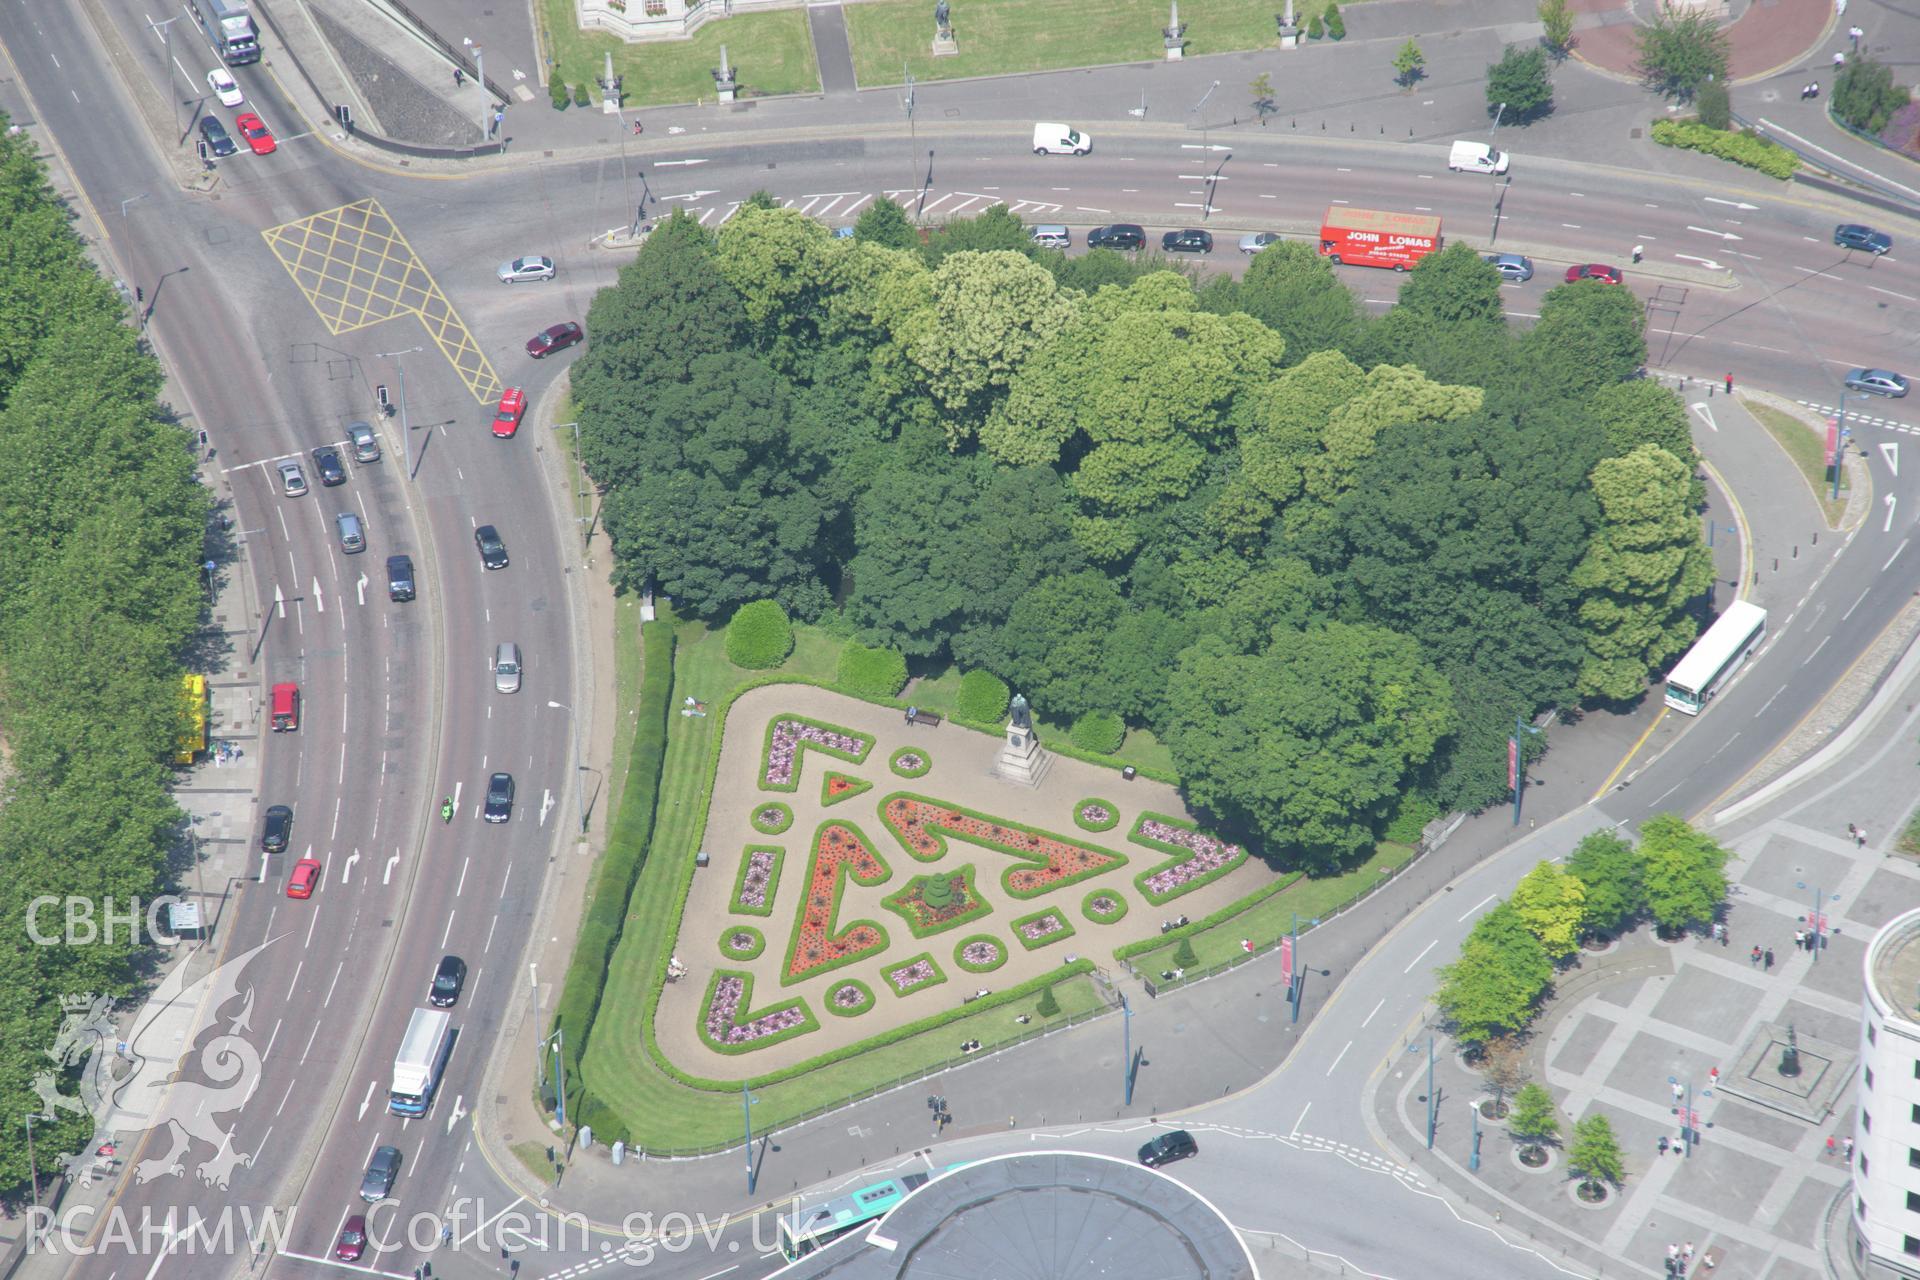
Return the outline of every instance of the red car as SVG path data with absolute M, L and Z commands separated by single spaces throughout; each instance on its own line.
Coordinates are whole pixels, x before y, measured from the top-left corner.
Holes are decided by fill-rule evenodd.
M 287 897 L 295 899 L 307 899 L 311 897 L 319 881 L 323 865 L 317 860 L 309 859 L 298 860 L 292 870 L 287 888 Z
M 1565 277 L 1566 283 L 1572 283 L 1587 279 L 1591 279 L 1606 283 L 1619 284 L 1623 283 L 1623 275 L 1619 268 L 1610 265 L 1591 263 L 1572 266 L 1567 271 Z
M 513 438 L 526 408 L 526 396 L 523 390 L 516 388 L 507 388 L 501 397 L 492 426 L 492 434 L 497 438 Z
M 583 328 L 576 322 L 563 322 L 549 327 L 526 342 L 526 349 L 529 355 L 536 359 L 575 345 L 584 339 Z
M 236 116 L 235 123 L 255 155 L 270 154 L 276 150 L 276 141 L 259 116 L 252 113 L 243 113 Z
M 346 1219 L 334 1246 L 333 1255 L 336 1259 L 344 1261 L 357 1261 L 362 1255 L 366 1239 L 366 1220 L 364 1215 L 356 1214 Z

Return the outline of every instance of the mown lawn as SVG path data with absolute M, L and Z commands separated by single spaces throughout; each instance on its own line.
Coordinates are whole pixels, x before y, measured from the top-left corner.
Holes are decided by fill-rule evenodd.
M 738 1138 L 743 1123 L 738 1091 L 707 1091 L 686 1086 L 659 1069 L 642 1036 L 655 1001 L 654 975 L 661 947 L 669 946 L 677 928 L 679 878 L 699 839 L 705 774 L 718 721 L 676 714 L 685 697 L 694 696 L 716 708 L 729 691 L 753 675 L 726 660 L 723 633 L 694 622 L 680 628 L 667 755 L 662 775 L 652 851 L 641 873 L 582 1065 L 586 1090 L 626 1120 L 633 1143 L 660 1154 L 721 1146 Z M 1041 1019 L 1017 1029 L 1012 1017 L 1038 1002 L 1038 995 L 1018 1006 L 999 1006 L 780 1083 L 754 1087 L 756 1129 L 774 1129 L 814 1110 L 927 1071 L 956 1057 L 958 1044 L 972 1038 L 990 1045 L 1041 1029 Z M 796 647 L 781 672 L 828 680 L 835 674 L 842 642 L 815 628 L 796 628 Z M 1055 986 L 1062 1019 L 1095 1010 L 1103 1003 L 1090 978 L 1078 975 Z M 718 789 L 750 785 L 751 780 L 721 778 Z
M 736 70 L 741 96 L 815 92 L 821 86 L 804 8 L 743 14 L 709 22 L 690 39 L 630 44 L 606 33 L 583 31 L 577 24 L 572 0 L 541 0 L 538 10 L 548 46 L 557 63 L 549 75 L 572 85 L 586 84 L 593 104 L 584 110 L 598 113 L 605 53 L 612 52 L 615 75 L 621 76 L 627 107 L 712 100 L 715 92 L 711 72 L 720 66 L 720 45 L 726 43 L 729 62 Z M 538 97 L 525 109 L 550 110 Z
M 959 53 L 935 59 L 930 49 L 935 28 L 933 0 L 881 0 L 845 6 L 846 24 L 858 81 L 862 88 L 902 83 L 907 69 L 919 80 L 1030 72 L 1165 58 L 1162 32 L 1169 16 L 1168 0 L 1050 0 L 948 0 Z M 1275 0 L 1191 0 L 1180 9 L 1190 55 L 1262 48 L 1278 44 L 1274 15 L 1286 7 Z M 1295 5 L 1304 24 L 1305 6 Z
M 1832 500 L 1832 472 L 1826 465 L 1824 436 L 1791 414 L 1756 402 L 1743 400 L 1740 404 L 1762 424 L 1805 479 L 1830 528 L 1835 526 L 1844 513 L 1850 497 L 1850 486 L 1844 467 L 1840 479 L 1840 500 Z

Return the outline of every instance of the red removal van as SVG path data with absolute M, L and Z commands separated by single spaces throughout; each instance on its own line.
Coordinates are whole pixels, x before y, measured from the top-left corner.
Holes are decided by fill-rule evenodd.
M 288 682 L 274 685 L 271 690 L 271 721 L 273 732 L 296 731 L 299 725 L 300 692 L 297 684 Z
M 1439 251 L 1443 244 L 1440 218 L 1436 215 L 1413 214 L 1331 206 L 1325 216 L 1320 234 L 1319 252 L 1337 264 L 1389 267 L 1397 271 L 1406 271 L 1427 254 Z

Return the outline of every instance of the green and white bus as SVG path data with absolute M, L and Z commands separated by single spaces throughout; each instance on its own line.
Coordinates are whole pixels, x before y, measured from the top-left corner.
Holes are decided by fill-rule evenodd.
M 1665 705 L 1688 715 L 1697 715 L 1765 640 L 1767 610 L 1742 599 L 1732 603 L 1671 671 L 1666 682 Z
M 913 1173 L 872 1185 L 813 1206 L 797 1207 L 793 1213 L 781 1217 L 779 1224 L 779 1248 L 788 1261 L 796 1260 L 878 1220 L 907 1197 L 910 1193 L 930 1180 L 926 1173 Z

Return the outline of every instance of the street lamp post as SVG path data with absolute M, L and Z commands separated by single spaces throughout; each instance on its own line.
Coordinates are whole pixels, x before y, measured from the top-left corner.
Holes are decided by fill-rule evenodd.
M 417 346 L 413 348 L 390 352 L 376 353 L 376 358 L 390 358 L 394 360 L 398 374 L 399 399 L 406 473 L 409 479 L 413 479 L 413 469 L 409 423 L 405 388 L 404 355 L 420 352 L 424 348 Z
M 903 104 L 910 128 L 910 180 L 914 177 L 917 166 L 917 123 L 915 117 L 916 100 L 914 79 L 910 69 L 905 69 L 905 83 L 906 87 Z
M 1471 1171 L 1477 1172 L 1480 1168 L 1481 1156 L 1482 1130 L 1480 1124 L 1480 1112 L 1478 1104 L 1470 1102 L 1470 1109 L 1472 1129 L 1472 1143 L 1469 1166 Z
M 482 100 L 480 115 L 480 127 L 484 140 L 488 132 L 491 103 L 491 97 L 486 85 L 484 74 L 484 49 L 469 38 L 463 37 L 463 44 L 470 49 L 475 60 L 476 70 L 476 83 L 481 92 Z
M 1193 109 L 1190 113 L 1199 118 L 1203 133 L 1203 149 L 1207 149 L 1210 130 L 1203 113 L 1206 104 L 1213 92 L 1217 90 L 1220 84 L 1220 80 L 1215 80 Z
M 1843 385 L 1838 411 L 1835 422 L 1836 430 L 1833 460 L 1833 473 L 1831 497 L 1836 502 L 1839 496 L 1840 481 L 1845 445 L 1850 433 L 1845 423 L 1846 402 L 1850 393 Z
M 747 1189 L 750 1196 L 754 1193 L 756 1180 L 752 1145 L 751 1120 L 751 1105 L 756 1100 L 751 1096 L 747 1084 L 743 1081 L 742 1088 L 743 1115 L 745 1130 L 745 1152 Z
M 1426 1099 L 1427 1107 L 1426 1146 L 1430 1151 L 1434 1145 L 1437 1120 L 1433 1079 L 1435 1064 L 1435 1040 L 1431 1031 L 1427 1048 L 1427 1078 Z M 1411 1044 L 1406 1047 L 1406 1052 L 1410 1054 L 1419 1052 L 1418 1044 Z
M 38 1208 L 38 1189 L 37 1164 L 32 1135 L 32 1125 L 33 1115 L 30 1110 L 24 1117 L 26 1132 L 26 1139 L 29 1158 L 32 1201 L 35 1208 Z
M 1517 827 L 1521 816 L 1522 798 L 1525 785 L 1525 765 L 1522 746 L 1526 739 L 1523 735 L 1528 734 L 1538 735 L 1543 731 L 1538 727 L 1526 725 L 1522 717 L 1516 716 L 1515 731 L 1509 743 L 1509 759 L 1510 785 L 1514 795 L 1512 824 Z
M 549 700 L 547 706 L 551 709 L 560 709 L 568 713 L 573 728 L 577 809 L 581 834 L 585 834 L 587 830 L 587 822 L 584 806 L 584 780 L 582 776 L 585 766 L 581 751 L 579 719 L 573 708 L 568 704 Z
M 592 514 L 586 510 L 586 476 L 580 450 L 579 421 L 566 424 L 556 424 L 554 430 L 570 429 L 572 433 L 575 473 L 574 489 L 576 522 L 581 526 L 583 534 L 583 547 L 590 544 L 592 529 Z
M 1124 992 L 1121 997 L 1123 1020 L 1123 1100 L 1125 1105 L 1131 1106 L 1134 1078 L 1132 1066 L 1132 1056 L 1130 1038 L 1130 1023 L 1133 1015 Z
M 158 22 L 149 19 L 149 25 L 159 29 L 163 39 L 164 54 L 167 65 L 167 95 L 171 101 L 174 124 L 176 132 L 184 141 L 184 134 L 179 115 L 179 100 L 174 91 L 174 61 L 171 54 L 170 31 L 171 24 L 179 19 L 183 14 L 176 15 Z

